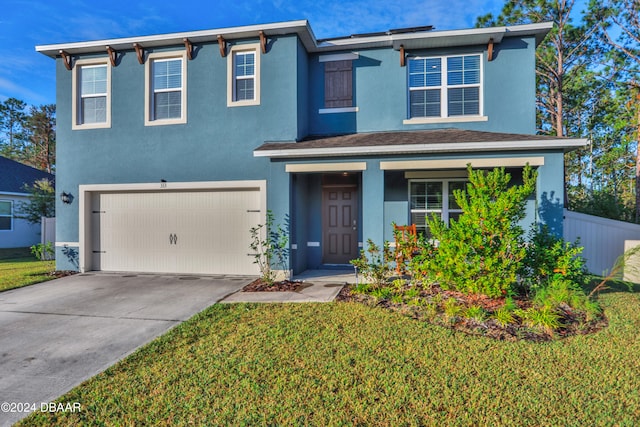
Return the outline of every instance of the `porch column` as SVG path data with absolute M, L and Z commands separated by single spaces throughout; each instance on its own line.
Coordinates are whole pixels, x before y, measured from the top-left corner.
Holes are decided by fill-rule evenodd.
M 537 199 L 537 217 L 538 223 L 548 226 L 549 230 L 554 234 L 560 237 L 563 237 L 564 180 L 563 172 L 564 162 L 564 156 L 562 152 L 546 153 L 544 165 L 539 167 L 538 172 L 538 179 L 536 191 Z
M 362 172 L 362 234 L 363 248 L 366 249 L 366 243 L 368 239 L 372 239 L 376 245 L 382 246 L 384 239 L 384 171 L 380 169 L 380 165 L 378 160 L 369 160 L 367 163 L 367 169 Z
M 272 162 L 270 166 L 270 175 L 267 184 L 267 209 L 273 213 L 275 224 L 285 225 L 285 220 L 289 217 L 290 213 L 291 184 L 290 175 L 286 172 L 284 163 L 276 162 Z M 288 264 L 288 269 L 291 269 L 291 253 Z M 292 242 L 290 229 L 289 240 L 289 245 Z

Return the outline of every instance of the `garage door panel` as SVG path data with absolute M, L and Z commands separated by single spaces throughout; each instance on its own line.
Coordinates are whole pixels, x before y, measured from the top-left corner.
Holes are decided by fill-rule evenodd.
M 257 274 L 258 270 L 248 255 L 250 240 L 250 228 L 260 223 L 260 191 L 253 190 L 217 191 L 101 193 L 93 196 L 93 210 L 101 212 L 97 217 L 93 216 L 92 232 L 94 249 L 93 265 L 95 269 L 111 271 L 126 271 L 207 274 Z

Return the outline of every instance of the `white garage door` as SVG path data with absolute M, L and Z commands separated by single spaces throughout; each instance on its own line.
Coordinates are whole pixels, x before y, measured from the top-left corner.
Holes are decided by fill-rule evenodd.
M 107 271 L 212 274 L 258 274 L 257 267 L 249 255 L 250 234 L 249 230 L 261 222 L 260 203 L 260 190 L 221 190 L 216 191 L 136 192 L 93 193 L 91 218 L 92 228 L 92 269 Z

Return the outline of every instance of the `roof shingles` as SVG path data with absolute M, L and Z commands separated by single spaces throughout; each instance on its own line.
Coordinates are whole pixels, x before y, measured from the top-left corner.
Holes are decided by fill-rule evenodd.
M 267 142 L 259 147 L 254 151 L 286 150 L 327 148 L 358 147 L 400 146 L 449 143 L 488 142 L 511 142 L 541 140 L 554 140 L 565 139 L 552 136 L 516 134 L 464 130 L 451 128 L 430 130 L 386 132 L 362 133 L 325 137 L 313 137 L 297 142 Z
M 46 178 L 54 182 L 54 175 L 48 173 L 28 166 L 7 158 L 0 156 L 0 193 L 24 193 L 26 192 L 24 188 L 25 185 L 31 185 L 37 180 Z

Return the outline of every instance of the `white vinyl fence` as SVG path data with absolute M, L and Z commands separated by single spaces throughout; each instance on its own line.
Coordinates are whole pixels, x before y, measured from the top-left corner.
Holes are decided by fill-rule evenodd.
M 580 245 L 584 247 L 583 256 L 586 260 L 587 268 L 592 274 L 605 275 L 610 272 L 617 258 L 621 256 L 625 250 L 635 246 L 639 243 L 633 241 L 640 241 L 640 225 L 623 222 L 570 211 L 565 209 L 564 214 L 563 236 L 566 241 L 574 242 L 579 237 Z
M 47 242 L 51 242 L 52 247 L 55 247 L 55 217 L 51 218 L 41 217 L 41 242 L 44 246 Z

